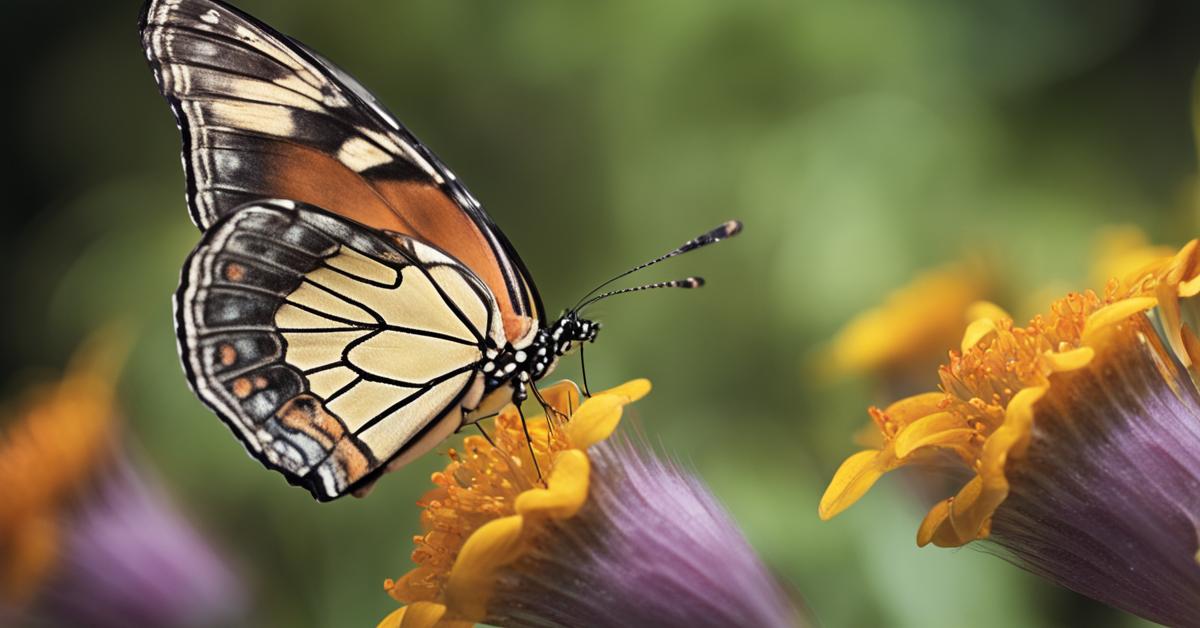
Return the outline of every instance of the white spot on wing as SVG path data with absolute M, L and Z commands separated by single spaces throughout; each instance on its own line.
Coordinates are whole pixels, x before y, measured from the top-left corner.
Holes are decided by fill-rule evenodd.
M 206 23 L 214 25 L 218 24 L 220 20 L 220 16 L 216 9 L 211 9 L 203 14 L 200 19 Z
M 211 118 L 205 121 L 215 126 L 228 126 L 249 129 L 277 137 L 291 137 L 295 132 L 294 122 L 286 107 L 281 106 L 230 100 L 218 100 L 210 103 L 207 110 Z
M 360 137 L 351 137 L 346 140 L 338 150 L 337 158 L 348 167 L 357 172 L 362 172 L 379 165 L 390 162 L 393 158 L 374 144 Z

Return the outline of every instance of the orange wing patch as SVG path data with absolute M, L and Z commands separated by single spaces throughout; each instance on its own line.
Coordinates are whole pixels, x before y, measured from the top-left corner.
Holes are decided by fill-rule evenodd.
M 279 409 L 277 416 L 282 426 L 291 430 L 302 433 L 315 441 L 324 449 L 331 450 L 330 459 L 341 470 L 345 484 L 351 484 L 366 475 L 370 470 L 370 462 L 367 456 L 351 439 L 347 438 L 344 424 L 326 410 L 323 403 L 312 395 L 304 394 L 291 399 Z
M 368 185 L 360 175 L 347 168 L 342 162 L 322 152 L 301 146 L 289 146 L 271 155 L 270 170 L 273 191 L 281 197 L 316 205 L 365 225 L 418 238 L 442 249 L 476 273 L 492 293 L 501 314 L 506 337 L 510 342 L 523 338 L 535 323 L 531 317 L 517 313 L 498 259 L 470 217 L 440 189 L 430 182 L 385 180 Z

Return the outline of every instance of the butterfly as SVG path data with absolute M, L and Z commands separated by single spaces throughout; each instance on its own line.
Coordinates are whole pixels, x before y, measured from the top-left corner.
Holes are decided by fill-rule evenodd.
M 742 224 L 729 222 L 600 285 L 554 322 L 548 322 L 538 290 L 514 247 L 453 173 L 352 77 L 309 48 L 219 0 L 150 0 L 143 9 L 139 31 L 149 64 L 182 134 L 187 206 L 203 237 L 185 262 L 175 300 L 175 321 L 180 357 L 191 388 L 232 430 L 253 457 L 322 501 L 365 492 L 379 476 L 422 455 L 464 425 L 526 399 L 532 386 L 575 346 L 594 341 L 601 326 L 579 315 L 583 307 L 609 296 L 654 288 L 696 288 L 704 282 L 695 277 L 596 294 L 601 288 L 635 270 L 734 235 Z

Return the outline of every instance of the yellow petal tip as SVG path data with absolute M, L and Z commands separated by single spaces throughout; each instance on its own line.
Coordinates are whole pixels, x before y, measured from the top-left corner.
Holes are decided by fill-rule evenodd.
M 961 350 L 964 352 L 968 351 L 996 329 L 996 324 L 994 320 L 990 318 L 980 318 L 970 323 L 964 333 L 961 343 Z
M 516 512 L 520 515 L 539 514 L 554 518 L 563 519 L 573 517 L 586 501 L 589 485 L 590 465 L 587 455 L 579 449 L 564 450 L 556 456 L 552 471 L 547 478 L 547 488 L 527 490 L 519 495 L 514 506 Z
M 1048 351 L 1044 354 L 1048 364 L 1053 372 L 1061 372 L 1077 370 L 1090 364 L 1095 356 L 1095 350 L 1091 347 L 1084 346 L 1074 349 L 1060 352 Z
M 877 450 L 863 450 L 846 459 L 835 473 L 819 503 L 818 514 L 822 520 L 829 520 L 852 505 L 866 493 L 888 468 L 888 459 L 894 459 L 885 452 Z
M 1082 338 L 1083 344 L 1088 344 L 1095 332 L 1155 306 L 1158 302 L 1157 298 L 1150 296 L 1144 296 L 1125 299 L 1100 308 L 1088 316 L 1085 323 Z

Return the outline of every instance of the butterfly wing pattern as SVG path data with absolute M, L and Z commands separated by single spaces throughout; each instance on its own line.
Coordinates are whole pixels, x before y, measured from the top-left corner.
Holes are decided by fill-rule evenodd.
M 244 203 L 264 199 L 288 199 L 317 206 L 373 228 L 401 233 L 434 243 L 468 267 L 488 286 L 497 302 L 507 337 L 515 343 L 537 331 L 542 308 L 536 288 L 517 252 L 453 173 L 379 104 L 378 100 L 347 74 L 308 49 L 248 15 L 217 0 L 149 0 L 141 18 L 142 43 L 160 89 L 174 113 L 183 138 L 183 155 L 188 205 L 194 222 L 204 230 Z
M 188 377 L 201 399 L 225 420 L 254 456 L 324 502 L 368 485 L 383 471 L 431 448 L 461 424 L 463 408 L 477 405 L 483 387 L 477 368 L 489 346 L 504 338 L 499 313 L 491 294 L 473 272 L 439 249 L 403 234 L 374 232 L 320 209 L 291 201 L 266 201 L 247 205 L 212 224 L 185 265 L 175 307 L 180 347 Z

